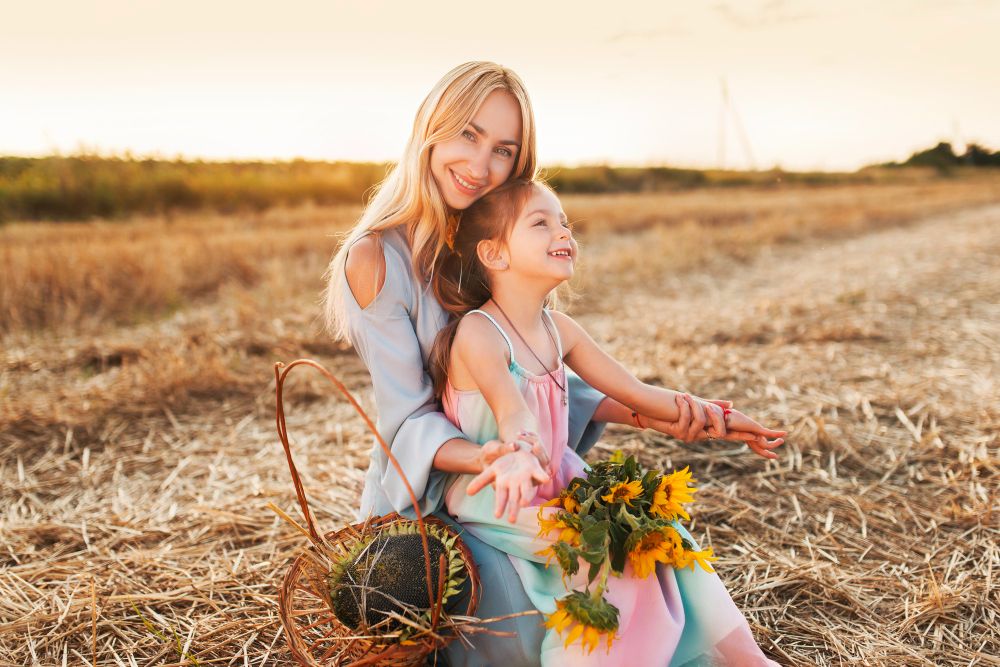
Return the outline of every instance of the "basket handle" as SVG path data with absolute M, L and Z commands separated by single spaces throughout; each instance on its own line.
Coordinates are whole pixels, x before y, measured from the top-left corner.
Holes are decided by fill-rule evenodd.
M 312 366 L 329 378 L 354 407 L 367 424 L 401 478 L 412 501 L 421 535 L 425 558 L 426 576 L 428 591 L 428 601 L 437 608 L 442 604 L 442 599 L 433 592 L 429 547 L 425 525 L 417 498 L 400 465 L 368 416 L 344 385 L 320 364 L 308 359 L 300 359 L 286 365 L 282 362 L 275 363 L 276 391 L 276 418 L 278 434 L 284 449 L 300 506 L 307 523 L 309 533 L 314 542 L 322 541 L 315 527 L 301 480 L 292 458 L 285 421 L 282 392 L 284 380 L 291 369 L 298 365 Z

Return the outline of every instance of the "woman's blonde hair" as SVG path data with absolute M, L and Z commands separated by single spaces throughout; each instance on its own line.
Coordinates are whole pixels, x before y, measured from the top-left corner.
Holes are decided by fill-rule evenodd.
M 520 105 L 523 137 L 509 178 L 532 179 L 536 171 L 535 126 L 531 103 L 523 82 L 513 71 L 495 63 L 476 61 L 459 65 L 440 79 L 422 103 L 414 121 L 412 133 L 400 160 L 376 188 L 360 219 L 345 236 L 326 273 L 327 286 L 323 299 L 326 326 L 335 339 L 350 340 L 345 314 L 344 290 L 349 288 L 345 283 L 344 272 L 348 250 L 355 241 L 370 232 L 378 233 L 405 223 L 412 253 L 414 273 L 427 284 L 445 244 L 447 206 L 430 170 L 429 159 L 433 145 L 458 136 L 490 93 L 501 89 L 513 95 Z

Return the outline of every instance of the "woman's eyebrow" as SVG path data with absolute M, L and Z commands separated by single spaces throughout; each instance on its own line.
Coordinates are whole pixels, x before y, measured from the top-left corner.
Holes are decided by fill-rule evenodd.
M 481 127 L 470 121 L 469 124 L 484 138 L 489 138 L 489 134 Z M 516 141 L 512 140 L 501 140 L 497 144 L 511 146 L 520 147 L 520 143 Z

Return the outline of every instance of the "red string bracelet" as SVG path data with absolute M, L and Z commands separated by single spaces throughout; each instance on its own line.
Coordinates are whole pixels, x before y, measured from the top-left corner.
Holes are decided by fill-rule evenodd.
M 731 409 L 723 407 L 723 411 L 724 423 L 728 425 L 730 419 L 730 415 L 732 411 Z
M 641 430 L 644 430 L 648 427 L 642 426 L 639 418 L 639 414 L 636 412 L 632 412 L 631 415 L 634 421 L 635 427 Z

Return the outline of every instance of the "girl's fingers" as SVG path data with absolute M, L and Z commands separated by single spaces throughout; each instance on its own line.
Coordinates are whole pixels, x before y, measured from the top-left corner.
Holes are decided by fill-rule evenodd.
M 532 471 L 531 478 L 539 484 L 545 484 L 551 481 L 552 474 L 544 470 L 537 469 Z
M 759 436 L 757 434 L 741 431 L 727 431 L 723 438 L 727 440 L 749 442 L 756 441 Z
M 519 486 L 513 486 L 510 490 L 507 504 L 509 508 L 508 519 L 510 523 L 515 523 L 520 509 L 520 503 L 521 495 Z
M 473 495 L 477 493 L 495 480 L 496 473 L 491 464 L 490 466 L 472 480 L 467 488 L 468 495 Z
M 532 477 L 529 477 L 521 482 L 520 487 L 520 503 L 521 507 L 527 506 L 535 494 L 535 488 L 532 483 Z
M 495 504 L 495 518 L 500 519 L 503 515 L 506 507 L 508 496 L 508 489 L 502 485 L 496 489 Z
M 728 400 L 706 399 L 705 398 L 706 402 L 710 403 L 726 408 L 733 408 L 733 402 Z

